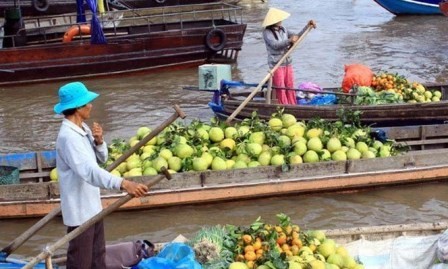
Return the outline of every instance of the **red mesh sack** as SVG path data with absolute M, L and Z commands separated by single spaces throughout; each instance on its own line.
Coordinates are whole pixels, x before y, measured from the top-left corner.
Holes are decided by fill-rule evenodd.
M 362 86 L 371 86 L 373 75 L 373 73 L 370 68 L 364 65 L 360 64 L 353 64 L 349 65 L 344 65 L 345 73 L 342 83 L 342 88 L 345 93 L 349 92 L 353 85 Z

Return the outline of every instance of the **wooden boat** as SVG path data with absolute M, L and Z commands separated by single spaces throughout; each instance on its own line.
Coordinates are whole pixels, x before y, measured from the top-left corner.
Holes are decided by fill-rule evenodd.
M 444 1 L 439 2 L 439 8 L 442 13 L 446 16 L 448 16 L 448 1 L 444 0 Z
M 407 184 L 447 180 L 448 174 L 448 126 L 442 125 L 424 126 L 391 127 L 383 129 L 388 136 L 411 146 L 413 150 L 406 154 L 393 157 L 351 161 L 308 163 L 292 166 L 289 171 L 282 171 L 281 167 L 270 166 L 233 170 L 175 173 L 171 181 L 162 181 L 143 198 L 133 199 L 120 208 L 124 210 L 146 209 L 184 204 L 195 204 L 273 196 L 305 193 L 353 190 L 391 185 Z M 57 183 L 49 182 L 49 172 L 55 165 L 55 151 L 44 151 L 46 152 L 9 154 L 0 156 L 0 165 L 13 166 L 20 168 L 20 184 L 0 185 L 0 218 L 15 218 L 43 216 L 59 205 L 59 191 Z M 115 191 L 103 191 L 102 200 L 105 207 L 122 197 L 123 193 Z M 137 177 L 133 180 L 141 181 L 148 180 L 153 177 Z
M 366 124 L 372 124 L 376 127 L 385 126 L 411 125 L 443 123 L 448 119 L 448 85 L 427 85 L 428 88 L 441 91 L 442 95 L 442 99 L 438 102 L 420 103 L 406 103 L 371 105 L 352 105 L 351 103 L 330 105 L 282 105 L 287 113 L 293 114 L 298 119 L 307 121 L 317 117 L 331 121 L 339 120 L 338 111 L 344 110 L 349 111 L 358 111 L 362 112 L 361 121 Z M 230 91 L 226 86 L 220 90 L 215 92 L 211 102 L 209 102 L 209 106 L 219 118 L 225 119 L 235 111 L 251 92 L 245 91 Z M 236 119 L 250 118 L 253 111 L 257 111 L 260 118 L 265 119 L 269 119 L 273 113 L 275 113 L 280 105 L 266 103 L 266 92 L 262 91 L 246 104 L 240 112 L 236 115 Z M 323 91 L 330 93 L 335 92 L 338 88 L 328 88 Z M 252 86 L 254 84 L 245 84 Z
M 123 11 L 123 16 L 113 16 L 114 12 L 110 13 L 111 18 L 106 22 L 113 27 L 103 27 L 107 40 L 107 44 L 90 44 L 89 25 L 74 24 L 37 27 L 29 30 L 23 29 L 13 36 L 5 36 L 3 41 L 11 45 L 0 50 L 0 85 L 7 85 L 103 76 L 145 71 L 156 69 L 198 65 L 206 62 L 225 61 L 235 61 L 242 46 L 246 25 L 241 20 L 242 8 L 222 3 L 205 4 L 174 6 Z
M 42 16 L 63 14 L 72 12 L 76 10 L 76 1 L 62 0 L 20 0 L 17 4 L 20 8 L 23 16 Z M 116 9 L 120 10 L 129 9 L 145 8 L 167 6 L 197 4 L 201 4 L 215 2 L 219 2 L 219 0 L 143 0 L 108 0 L 104 5 L 110 9 Z M 0 17 L 4 15 L 5 10 L 11 8 L 15 8 L 15 1 L 11 0 L 0 0 Z M 232 1 L 226 1 L 230 3 Z
M 390 12 L 396 15 L 440 15 L 443 13 L 439 9 L 439 4 L 440 0 L 376 0 L 374 1 Z

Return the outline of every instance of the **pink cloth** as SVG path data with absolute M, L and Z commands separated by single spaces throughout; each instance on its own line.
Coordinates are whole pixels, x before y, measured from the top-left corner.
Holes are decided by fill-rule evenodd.
M 286 66 L 280 66 L 274 73 L 273 78 L 273 86 L 276 87 L 294 88 L 294 75 L 292 65 L 288 65 Z M 276 89 L 276 96 L 279 104 L 297 104 L 296 94 L 297 93 L 293 90 Z

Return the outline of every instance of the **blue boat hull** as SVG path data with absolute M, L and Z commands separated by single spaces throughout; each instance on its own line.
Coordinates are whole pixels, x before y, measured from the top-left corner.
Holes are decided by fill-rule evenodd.
M 439 2 L 442 0 L 373 0 L 381 6 L 390 12 L 396 15 L 443 15 L 439 8 Z

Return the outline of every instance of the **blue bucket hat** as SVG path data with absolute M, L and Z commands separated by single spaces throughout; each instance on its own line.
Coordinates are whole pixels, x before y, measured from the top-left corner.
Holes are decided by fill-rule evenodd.
M 59 103 L 54 106 L 55 113 L 60 114 L 64 111 L 70 109 L 81 107 L 89 103 L 99 96 L 97 93 L 89 91 L 83 83 L 79 82 L 73 82 L 63 85 L 59 90 Z

